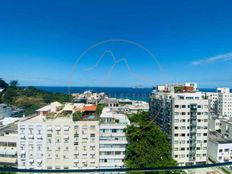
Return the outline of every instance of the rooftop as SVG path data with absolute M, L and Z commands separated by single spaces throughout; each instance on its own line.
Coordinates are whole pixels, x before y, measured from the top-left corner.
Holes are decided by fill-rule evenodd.
M 173 84 L 157 85 L 158 86 L 154 87 L 154 91 L 156 92 L 173 93 L 193 93 L 197 91 L 197 83 L 191 83 L 187 82 L 185 83 Z
M 223 135 L 215 131 L 211 132 L 209 134 L 209 140 L 218 144 L 228 144 L 232 143 L 232 139 L 225 138 Z

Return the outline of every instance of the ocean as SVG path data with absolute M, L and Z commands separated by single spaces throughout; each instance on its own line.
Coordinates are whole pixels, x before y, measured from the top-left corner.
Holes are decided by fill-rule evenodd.
M 152 91 L 152 88 L 139 88 L 121 87 L 69 87 L 61 87 L 43 86 L 37 86 L 36 88 L 47 91 L 55 93 L 61 93 L 68 94 L 70 89 L 70 93 L 81 93 L 85 91 L 90 90 L 94 92 L 102 92 L 106 93 L 109 97 L 116 98 L 128 99 L 135 100 L 149 101 L 149 96 Z M 201 88 L 200 91 L 205 92 L 215 92 L 216 90 L 217 89 L 209 88 Z

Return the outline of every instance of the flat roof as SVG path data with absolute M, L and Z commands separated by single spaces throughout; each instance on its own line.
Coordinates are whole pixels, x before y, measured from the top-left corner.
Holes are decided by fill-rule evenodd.
M 209 140 L 218 144 L 228 144 L 232 143 L 232 139 L 225 138 L 223 135 L 216 131 L 212 131 L 214 132 L 210 132 L 209 135 Z

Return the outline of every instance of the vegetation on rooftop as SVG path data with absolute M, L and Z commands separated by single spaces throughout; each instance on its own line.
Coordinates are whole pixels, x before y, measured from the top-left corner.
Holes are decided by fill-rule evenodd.
M 82 112 L 78 111 L 74 113 L 73 113 L 72 117 L 73 121 L 79 121 L 82 117 L 83 116 Z
M 97 117 L 100 117 L 101 114 L 103 109 L 108 105 L 106 104 L 98 104 L 96 108 L 96 113 Z
M 4 88 L 4 90 L 0 95 L 0 103 L 5 103 L 9 105 L 14 108 L 15 107 L 23 109 L 25 109 L 25 115 L 29 115 L 34 114 L 36 110 L 52 102 L 57 101 L 62 103 L 63 102 L 69 102 L 71 101 L 71 97 L 69 95 L 65 94 L 57 93 L 53 93 L 37 89 L 38 88 L 32 87 L 22 87 L 18 86 L 18 81 L 14 80 L 7 84 L 4 80 L 0 79 L 0 88 Z
M 171 153 L 171 147 L 168 141 L 168 139 L 165 133 L 152 121 L 150 119 L 147 112 L 138 112 L 140 113 L 130 115 L 131 126 L 128 127 L 126 131 L 127 136 L 128 144 L 126 151 L 125 163 L 127 167 L 132 168 L 146 168 L 159 167 L 176 166 L 177 162 L 172 158 Z

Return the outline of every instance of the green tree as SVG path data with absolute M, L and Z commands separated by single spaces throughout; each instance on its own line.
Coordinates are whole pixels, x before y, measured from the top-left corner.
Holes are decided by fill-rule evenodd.
M 72 117 L 73 121 L 78 121 L 82 118 L 83 114 L 79 111 L 78 111 L 74 113 L 73 113 Z
M 14 99 L 17 95 L 17 91 L 14 89 L 10 87 L 8 87 L 5 91 L 2 96 L 2 102 L 9 104 L 12 104 L 14 101 Z
M 106 104 L 98 104 L 96 108 L 96 114 L 99 118 L 102 112 L 103 108 L 107 106 Z
M 18 85 L 18 81 L 17 80 L 13 80 L 11 81 L 10 82 L 10 86 L 16 88 Z
M 149 119 L 148 113 L 144 112 L 140 112 L 129 117 L 132 123 L 127 129 L 126 133 L 127 135 L 128 145 L 126 150 L 126 154 L 125 161 L 127 167 L 134 168 L 143 168 L 160 167 L 175 166 L 177 165 L 176 161 L 172 159 L 171 152 L 171 147 L 169 143 L 166 135 L 154 122 Z
M 8 87 L 8 85 L 4 80 L 0 78 L 0 88 L 4 88 L 4 89 Z

